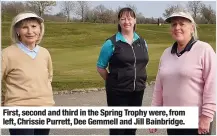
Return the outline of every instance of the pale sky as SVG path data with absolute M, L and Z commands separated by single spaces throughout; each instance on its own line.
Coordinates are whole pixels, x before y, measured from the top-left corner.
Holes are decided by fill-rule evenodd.
M 167 5 L 175 5 L 177 4 L 186 5 L 187 1 L 90 1 L 90 4 L 92 8 L 96 7 L 96 6 L 101 4 L 105 6 L 106 8 L 110 9 L 110 8 L 114 10 L 118 8 L 120 5 L 120 7 L 124 7 L 128 4 L 133 5 L 135 5 L 138 11 L 142 13 L 144 17 L 155 17 L 153 18 L 163 17 L 163 15 L 162 15 L 167 7 L 169 6 Z M 203 3 L 207 5 L 211 5 L 211 6 L 216 12 L 216 2 L 214 1 L 202 1 Z M 59 2 L 57 2 L 57 6 L 54 8 L 53 7 L 52 13 L 55 14 L 59 12 L 60 10 L 60 6 Z

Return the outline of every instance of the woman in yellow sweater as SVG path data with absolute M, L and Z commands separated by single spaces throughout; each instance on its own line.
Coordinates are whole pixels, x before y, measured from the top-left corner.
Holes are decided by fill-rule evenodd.
M 51 83 L 53 75 L 52 62 L 51 57 L 47 49 L 43 48 L 39 44 L 43 37 L 44 33 L 44 20 L 33 12 L 26 12 L 18 14 L 13 20 L 11 27 L 11 37 L 13 44 L 6 48 L 2 52 L 2 80 L 5 85 L 5 87 L 2 93 L 2 106 L 53 106 L 54 104 L 52 88 Z M 48 135 L 50 130 L 51 129 L 9 129 L 11 135 Z

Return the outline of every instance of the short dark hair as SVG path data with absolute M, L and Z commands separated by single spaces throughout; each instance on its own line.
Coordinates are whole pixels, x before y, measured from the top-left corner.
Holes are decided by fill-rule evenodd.
M 127 7 L 126 7 L 124 8 L 123 8 L 119 11 L 118 16 L 118 20 L 120 20 L 120 19 L 124 13 L 129 13 L 132 18 L 133 16 L 134 20 L 136 18 L 136 14 L 135 13 L 131 8 Z M 118 31 L 121 32 L 121 28 L 119 24 L 118 25 Z M 134 31 L 135 31 L 136 25 L 135 23 L 134 27 Z

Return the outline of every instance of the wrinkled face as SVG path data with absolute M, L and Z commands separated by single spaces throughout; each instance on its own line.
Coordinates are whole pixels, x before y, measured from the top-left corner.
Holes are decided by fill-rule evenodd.
M 194 32 L 194 28 L 192 23 L 187 19 L 179 17 L 175 18 L 174 17 L 171 21 L 171 32 L 173 39 L 177 41 L 178 42 L 184 42 L 190 38 L 192 37 L 192 33 Z
M 24 20 L 17 30 L 17 32 L 19 35 L 20 41 L 25 44 L 28 45 L 35 45 L 40 36 L 41 28 L 40 30 L 40 25 L 37 20 Z
M 136 19 L 131 16 L 129 12 L 125 12 L 125 14 L 124 12 L 120 18 L 119 23 L 122 30 L 123 31 L 133 31 L 134 27 L 134 26 L 136 23 Z

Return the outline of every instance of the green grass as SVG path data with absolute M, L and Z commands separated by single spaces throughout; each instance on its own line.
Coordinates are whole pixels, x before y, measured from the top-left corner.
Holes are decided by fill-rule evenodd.
M 51 23 L 45 23 L 45 33 L 43 41 L 40 45 L 47 48 L 50 51 L 53 62 L 54 72 L 54 78 L 52 83 L 54 90 L 71 90 L 77 88 L 104 87 L 104 82 L 96 71 L 96 62 L 102 45 L 104 41 L 115 33 L 117 29 L 117 25 L 111 24 L 102 24 L 80 23 Z M 155 80 L 160 56 L 161 56 L 163 51 L 168 47 L 172 45 L 173 41 L 169 33 L 169 25 L 163 25 L 159 27 L 156 25 L 137 25 L 137 31 L 142 37 L 146 39 L 149 47 L 149 54 L 150 60 L 148 66 L 148 82 Z M 199 25 L 198 30 L 200 39 L 211 44 L 211 45 L 215 50 L 216 40 L 216 25 Z M 10 44 L 9 31 L 10 27 L 10 23 L 4 22 L 2 24 L 2 48 L 4 48 Z

